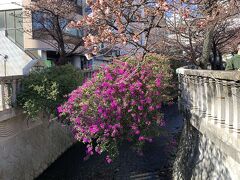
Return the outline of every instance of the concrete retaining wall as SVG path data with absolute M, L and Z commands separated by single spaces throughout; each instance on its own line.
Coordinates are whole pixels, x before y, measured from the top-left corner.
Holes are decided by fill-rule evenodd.
M 203 117 L 194 116 L 193 114 L 185 112 L 185 124 L 183 132 L 182 131 L 181 141 L 179 144 L 179 150 L 174 165 L 174 172 L 173 174 L 174 180 L 192 179 L 197 180 L 239 180 L 240 174 L 240 170 L 239 151 L 235 147 L 239 142 L 238 138 L 236 137 L 229 136 L 227 132 L 218 128 L 213 125 L 207 123 L 206 119 Z
M 73 141 L 70 131 L 67 127 L 63 127 L 59 122 L 53 121 L 49 122 L 42 117 L 34 121 L 30 120 L 27 120 L 25 116 L 19 111 L 12 109 L 8 111 L 0 112 L 0 179 L 3 180 L 24 180 L 33 179 L 39 175 L 42 172 L 54 161 L 68 148 L 72 145 Z

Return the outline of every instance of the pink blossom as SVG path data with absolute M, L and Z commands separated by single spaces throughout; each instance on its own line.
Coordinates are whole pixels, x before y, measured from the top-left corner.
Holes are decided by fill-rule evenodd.
M 84 142 L 82 143 L 90 143 L 90 139 L 89 139 L 85 137 L 84 137 L 82 141 Z
M 150 104 L 152 101 L 153 100 L 149 97 L 147 97 L 146 100 L 146 102 Z
M 132 117 L 136 117 L 136 114 L 134 113 L 131 114 Z
M 156 109 L 160 109 L 161 108 L 161 104 L 157 105 L 156 104 Z
M 140 134 L 140 131 L 139 130 L 135 130 L 135 134 L 138 135 Z
M 115 137 L 118 133 L 119 132 L 115 129 L 114 129 L 111 134 L 111 137 Z
M 161 85 L 161 79 L 159 78 L 158 77 L 155 81 L 157 87 L 160 87 Z
M 153 67 L 154 63 L 145 64 L 140 70 L 133 74 L 131 73 L 137 68 L 133 64 L 126 62 L 120 62 L 118 61 L 104 68 L 95 74 L 91 80 L 87 80 L 84 84 L 75 90 L 68 96 L 68 100 L 63 105 L 58 107 L 59 115 L 67 115 L 66 118 L 69 123 L 74 127 L 72 132 L 77 140 L 87 144 L 86 152 L 87 154 L 87 158 L 95 153 L 100 154 L 105 151 L 106 153 L 106 143 L 117 143 L 123 140 L 128 140 L 134 142 L 141 141 L 141 143 L 152 142 L 152 138 L 143 136 L 147 132 L 149 131 L 149 136 L 153 136 L 152 129 L 155 126 L 162 126 L 166 123 L 161 118 L 160 111 L 155 111 L 161 108 L 162 98 L 162 77 L 154 71 Z M 108 163 L 113 162 L 109 155 L 105 158 Z
M 142 111 L 143 110 L 143 106 L 138 106 L 138 110 Z
M 59 106 L 57 109 L 57 110 L 59 114 L 63 112 L 63 106 Z
M 103 108 L 102 107 L 98 107 L 98 112 L 99 114 L 103 113 Z
M 87 145 L 87 152 L 85 152 L 89 155 L 93 155 L 93 147 L 91 145 Z
M 76 124 L 80 124 L 80 122 L 81 122 L 79 117 L 78 116 L 75 120 Z
M 150 110 L 148 111 L 153 111 L 154 109 L 153 105 L 152 107 L 151 105 L 148 109 Z
M 95 146 L 95 152 L 97 152 L 99 154 L 103 153 L 102 152 L 102 151 L 101 147 L 97 146 L 96 148 Z
M 116 108 L 117 107 L 117 103 L 114 99 L 111 103 L 111 107 L 114 108 Z
M 112 160 L 108 154 L 106 157 L 107 158 L 105 158 L 107 163 L 109 164 L 113 161 Z
M 126 91 L 125 87 L 126 89 L 126 85 L 125 84 L 121 82 L 119 85 L 119 91 L 121 92 L 125 92 Z
M 106 76 L 106 80 L 112 81 L 113 79 L 113 78 L 110 73 L 107 73 Z
M 124 69 L 119 69 L 118 72 L 119 75 L 122 75 L 124 73 Z
M 88 109 L 88 105 L 84 104 L 82 107 L 83 112 L 86 112 Z
M 161 127 L 166 126 L 166 124 L 164 120 L 161 120 L 158 122 L 160 127 L 161 126 L 163 126 Z
M 140 141 L 144 141 L 145 139 L 145 137 L 143 136 L 141 136 L 137 139 Z
M 130 85 L 129 89 L 132 94 L 135 90 L 135 87 L 132 85 Z
M 146 121 L 145 124 L 149 126 L 151 125 L 151 121 Z
M 93 125 L 89 127 L 89 130 L 91 134 L 96 134 L 99 130 L 99 129 L 97 125 Z
M 138 129 L 136 125 L 133 125 L 131 126 L 132 130 L 137 130 Z
M 103 130 L 105 126 L 104 123 L 101 123 L 100 126 Z
M 102 87 L 106 87 L 105 88 L 110 86 L 111 85 L 107 82 L 103 82 L 102 85 Z
M 132 106 L 135 106 L 137 104 L 135 100 L 132 100 L 131 103 Z
M 117 107 L 117 113 L 118 115 L 121 114 L 122 110 L 121 111 L 121 107 Z
M 136 87 L 141 88 L 142 87 L 142 83 L 139 81 L 138 80 L 135 84 Z

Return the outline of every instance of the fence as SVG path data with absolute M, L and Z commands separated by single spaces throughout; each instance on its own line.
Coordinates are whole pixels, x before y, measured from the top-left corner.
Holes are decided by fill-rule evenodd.
M 182 107 L 192 111 L 195 114 L 206 119 L 210 122 L 235 134 L 240 135 L 240 71 L 222 71 L 200 70 L 193 70 L 181 68 L 178 70 L 181 94 L 181 101 Z

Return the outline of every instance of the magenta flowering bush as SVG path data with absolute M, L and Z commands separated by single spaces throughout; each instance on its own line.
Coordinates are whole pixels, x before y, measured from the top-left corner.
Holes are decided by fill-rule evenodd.
M 136 63 L 126 61 L 124 62 L 116 61 L 111 65 L 104 67 L 85 83 L 70 94 L 67 102 L 58 108 L 59 116 L 67 119 L 73 126 L 74 137 L 79 141 L 87 144 L 86 157 L 87 158 L 95 153 L 100 154 L 106 151 L 106 161 L 109 163 L 118 155 L 118 147 L 120 143 L 126 140 L 131 142 L 139 150 L 145 142 L 152 142 L 152 137 L 156 136 L 159 131 L 159 127 L 163 126 L 164 122 L 160 113 L 161 105 L 164 100 L 164 73 L 160 73 L 161 63 L 157 61 L 149 59 L 146 59 L 144 64 L 137 68 Z

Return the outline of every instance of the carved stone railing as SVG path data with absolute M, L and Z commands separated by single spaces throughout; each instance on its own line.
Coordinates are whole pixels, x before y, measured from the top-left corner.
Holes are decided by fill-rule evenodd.
M 179 68 L 177 72 L 179 76 L 179 88 L 181 92 L 180 98 L 180 102 L 181 106 L 186 110 L 190 110 L 192 115 L 193 114 L 205 119 L 216 127 L 223 128 L 228 131 L 236 135 L 240 135 L 240 71 L 223 71 L 201 70 L 196 70 L 183 68 Z
M 5 110 L 10 109 L 16 105 L 16 96 L 19 91 L 20 91 L 21 85 L 21 81 L 23 77 L 24 76 L 8 76 L 4 77 L 0 77 L 0 111 L 1 111 Z

